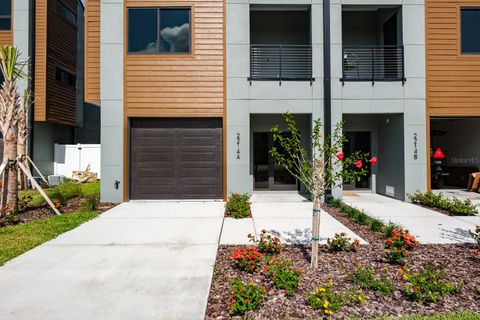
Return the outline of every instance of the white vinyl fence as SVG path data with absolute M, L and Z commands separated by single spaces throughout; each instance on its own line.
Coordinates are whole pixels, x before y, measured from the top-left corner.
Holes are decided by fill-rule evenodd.
M 71 179 L 73 171 L 78 171 L 85 170 L 90 163 L 91 171 L 97 173 L 97 177 L 101 179 L 100 165 L 101 149 L 100 144 L 88 144 L 66 145 L 54 144 L 54 175 L 63 175 Z

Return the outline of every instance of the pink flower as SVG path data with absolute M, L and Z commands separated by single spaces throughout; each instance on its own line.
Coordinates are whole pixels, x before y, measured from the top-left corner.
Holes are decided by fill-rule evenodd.
M 373 157 L 370 159 L 370 163 L 374 166 L 376 166 L 377 162 L 377 157 Z
M 361 160 L 358 160 L 355 162 L 355 165 L 359 170 L 362 166 L 363 165 Z
M 344 154 L 345 153 L 341 152 L 336 155 L 336 156 L 338 160 L 342 161 L 344 158 Z

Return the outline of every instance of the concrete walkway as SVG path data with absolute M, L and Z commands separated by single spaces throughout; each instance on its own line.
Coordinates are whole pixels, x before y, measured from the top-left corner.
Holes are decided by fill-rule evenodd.
M 290 192 L 285 192 L 273 193 L 254 193 L 252 196 L 252 218 L 242 219 L 225 218 L 220 244 L 248 244 L 250 240 L 246 237 L 249 233 L 257 235 L 264 229 L 281 238 L 283 243 L 292 244 L 307 244 L 311 243 L 312 212 L 312 203 L 301 196 Z M 326 244 L 328 238 L 333 238 L 336 233 L 344 232 L 352 239 L 358 239 L 362 244 L 366 244 L 366 242 L 341 223 L 324 211 L 321 215 L 320 234 L 321 234 L 320 243 Z
M 177 319 L 186 320 L 204 318 L 223 217 L 224 204 L 220 202 L 166 202 L 125 203 L 74 230 L 28 252 L 0 267 L 0 319 L 5 320 L 111 320 Z
M 415 235 L 420 242 L 426 244 L 445 244 L 454 243 L 473 242 L 468 233 L 468 230 L 473 230 L 476 224 L 480 224 L 480 217 L 452 217 L 419 206 L 371 193 L 356 193 L 356 196 L 344 196 L 343 201 L 349 205 L 365 211 L 369 216 L 379 218 L 385 222 L 383 223 L 394 222 L 408 229 L 411 233 Z

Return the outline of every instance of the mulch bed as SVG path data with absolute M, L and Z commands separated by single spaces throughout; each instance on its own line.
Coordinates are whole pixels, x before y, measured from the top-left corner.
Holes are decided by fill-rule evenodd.
M 309 268 L 310 246 L 286 246 L 280 255 L 293 261 L 294 267 L 304 270 L 297 292 L 293 297 L 287 298 L 282 291 L 273 287 L 267 277 L 260 272 L 251 274 L 234 269 L 230 257 L 237 246 L 220 246 L 214 271 L 214 275 L 208 302 L 206 319 L 229 319 L 228 305 L 231 291 L 229 282 L 235 277 L 245 281 L 251 281 L 267 286 L 268 296 L 259 308 L 249 314 L 250 319 L 322 319 L 322 311 L 313 311 L 305 298 L 306 294 L 325 284 L 329 279 L 333 280 L 334 286 L 343 291 L 355 286 L 347 277 L 360 263 L 373 268 L 378 274 L 383 269 L 388 270 L 388 277 L 395 283 L 397 290 L 391 295 L 385 295 L 364 289 L 367 302 L 362 305 L 345 306 L 338 312 L 332 318 L 341 319 L 353 317 L 370 318 L 383 316 L 428 315 L 466 310 L 480 312 L 480 258 L 470 255 L 471 245 L 419 245 L 413 252 L 407 264 L 413 270 L 419 270 L 430 264 L 445 271 L 451 283 L 464 283 L 461 293 L 447 296 L 435 304 L 421 304 L 407 300 L 402 293 L 402 279 L 398 272 L 399 266 L 386 263 L 381 234 L 369 231 L 367 226 L 358 226 L 336 209 L 326 208 L 330 214 L 370 243 L 360 247 L 357 252 L 330 252 L 326 246 L 321 246 L 318 271 L 314 271 Z
M 13 217 L 11 219 L 5 220 L 0 221 L 0 227 L 22 223 L 37 220 L 45 219 L 56 215 L 51 208 L 47 205 L 44 205 L 36 207 L 28 207 L 21 210 Z M 81 204 L 85 199 L 81 197 L 74 197 L 76 198 L 69 199 L 66 204 L 58 210 L 63 214 L 67 214 L 72 213 L 78 210 Z M 116 206 L 116 204 L 110 203 L 99 203 L 95 209 L 100 213 L 102 213 Z

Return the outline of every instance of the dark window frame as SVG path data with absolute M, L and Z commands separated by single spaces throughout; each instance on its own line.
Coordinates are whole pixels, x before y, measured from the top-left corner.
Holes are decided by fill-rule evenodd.
M 56 13 L 58 14 L 65 20 L 70 24 L 76 27 L 78 18 L 77 14 L 64 4 L 62 1 L 58 0 L 56 2 Z M 62 7 L 65 11 L 70 13 L 72 14 L 74 18 L 74 22 L 71 21 L 64 13 L 59 10 L 59 7 Z
M 55 82 L 58 84 L 69 88 L 76 89 L 77 85 L 76 73 L 72 73 L 59 66 L 55 66 Z M 62 76 L 65 76 L 66 81 L 65 82 L 63 77 L 62 79 Z M 70 80 L 73 79 L 73 82 L 71 83 L 70 84 Z
M 194 33 L 193 24 L 193 6 L 161 6 L 157 7 L 127 7 L 126 32 L 126 51 L 128 55 L 161 55 L 172 56 L 176 55 L 184 57 L 192 57 L 194 53 L 193 40 Z M 173 10 L 189 10 L 189 23 L 190 27 L 189 46 L 189 52 L 163 52 L 159 49 L 161 41 L 160 29 L 161 23 L 160 18 L 161 10 Z M 152 52 L 131 52 L 129 46 L 129 39 L 130 35 L 129 33 L 130 11 L 136 9 L 148 9 L 157 11 L 157 35 L 158 51 Z
M 0 29 L 0 31 L 11 31 L 13 29 L 12 26 L 12 14 L 13 0 L 10 0 L 10 5 L 11 3 L 10 10 L 10 15 L 0 15 L 0 20 L 6 19 L 4 20 L 9 20 L 9 25 L 11 26 L 7 29 Z
M 463 42 L 462 38 L 463 34 L 462 17 L 462 12 L 465 11 L 470 11 L 474 10 L 479 12 L 480 14 L 480 7 L 478 6 L 460 6 L 459 9 L 459 20 L 458 24 L 459 32 L 459 40 L 458 38 L 459 44 L 459 51 L 460 55 L 465 56 L 475 56 L 480 55 L 480 50 L 477 52 L 465 52 L 463 49 Z

